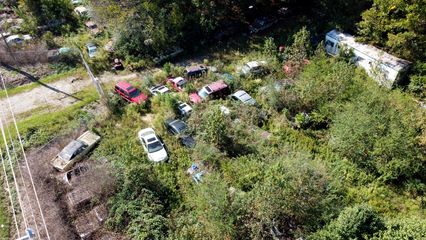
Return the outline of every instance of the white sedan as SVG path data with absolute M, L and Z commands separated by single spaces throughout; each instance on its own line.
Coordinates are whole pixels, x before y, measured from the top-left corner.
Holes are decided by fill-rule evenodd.
M 165 148 L 164 149 L 164 144 L 155 133 L 155 131 L 151 128 L 147 128 L 140 130 L 138 133 L 138 137 L 141 142 L 144 149 L 147 153 L 149 161 L 150 160 L 156 162 L 160 162 L 164 161 L 168 159 L 168 154 Z

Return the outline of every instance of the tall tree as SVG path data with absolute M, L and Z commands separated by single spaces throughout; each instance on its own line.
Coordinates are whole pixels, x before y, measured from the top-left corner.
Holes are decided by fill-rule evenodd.
M 366 41 L 378 46 L 383 47 L 388 50 L 401 57 L 412 61 L 419 60 L 426 61 L 426 0 L 414 0 L 410 1 L 402 0 L 374 0 L 373 6 L 362 14 L 362 21 L 358 24 L 359 28 L 358 32 L 362 40 Z

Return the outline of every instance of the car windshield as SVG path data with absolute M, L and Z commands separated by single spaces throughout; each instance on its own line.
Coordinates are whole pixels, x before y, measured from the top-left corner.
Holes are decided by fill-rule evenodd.
M 209 95 L 207 91 L 203 88 L 204 89 L 201 89 L 198 93 L 198 94 L 201 98 L 206 99 L 208 96 Z
M 156 142 L 149 143 L 148 146 L 148 151 L 149 153 L 153 153 L 158 151 L 162 149 L 163 149 L 163 147 L 160 141 L 154 141 Z
M 129 93 L 129 94 L 131 98 L 134 98 L 139 96 L 140 94 L 140 90 L 136 89 L 132 91 Z
M 186 81 L 182 79 L 183 80 L 178 81 L 177 84 L 178 87 L 183 87 L 186 83 Z

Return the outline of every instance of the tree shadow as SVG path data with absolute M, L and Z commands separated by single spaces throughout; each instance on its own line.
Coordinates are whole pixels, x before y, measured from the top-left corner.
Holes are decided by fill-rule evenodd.
M 37 77 L 32 75 L 31 74 L 19 69 L 4 63 L 0 63 L 0 67 L 1 66 L 7 70 L 12 71 L 14 71 L 26 77 L 32 81 L 32 82 L 40 84 L 40 85 L 49 89 L 55 92 L 60 93 L 68 97 L 70 97 L 76 100 L 81 101 L 83 100 L 71 94 L 65 92 L 59 89 L 53 87 L 40 81 L 41 80 Z

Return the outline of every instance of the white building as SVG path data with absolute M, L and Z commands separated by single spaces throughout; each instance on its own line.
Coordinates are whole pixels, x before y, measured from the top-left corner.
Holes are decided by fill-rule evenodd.
M 410 62 L 396 57 L 385 52 L 373 46 L 356 42 L 354 37 L 348 34 L 342 33 L 336 30 L 332 30 L 326 34 L 325 44 L 326 52 L 331 55 L 335 56 L 339 53 L 339 49 L 343 46 L 353 51 L 354 57 L 354 62 L 356 65 L 364 68 L 368 74 L 380 84 L 389 88 L 391 88 L 394 84 L 398 84 L 405 76 L 410 66 Z

